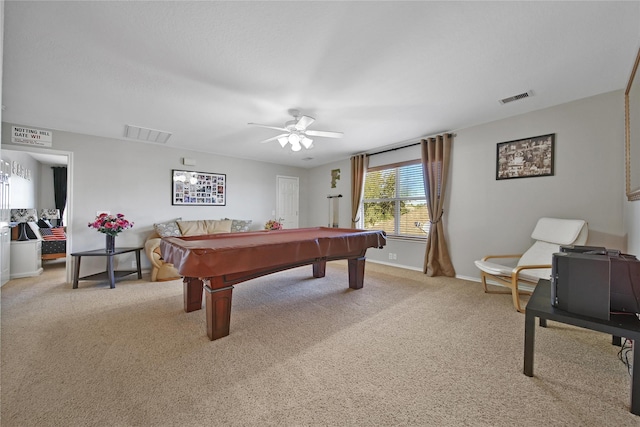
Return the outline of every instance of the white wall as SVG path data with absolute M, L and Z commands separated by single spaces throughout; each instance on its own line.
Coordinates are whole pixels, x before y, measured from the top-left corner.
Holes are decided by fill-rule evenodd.
M 39 181 L 37 185 L 38 189 L 38 199 L 36 204 L 39 212 L 42 209 L 55 209 L 55 200 L 53 180 L 53 170 L 51 165 L 40 164 L 40 172 Z
M 37 209 L 38 188 L 38 184 L 40 180 L 41 164 L 29 155 L 23 152 L 2 150 L 2 158 L 12 164 L 18 164 L 25 168 L 30 170 L 30 178 L 28 179 L 13 173 L 9 179 L 10 185 L 10 190 L 9 205 L 11 209 Z
M 530 235 L 538 217 L 582 218 L 588 221 L 590 229 L 589 243 L 627 251 L 627 238 L 630 244 L 629 253 L 640 254 L 640 203 L 627 205 L 623 213 L 624 195 L 624 104 L 622 91 L 617 91 L 498 121 L 455 131 L 453 143 L 451 171 L 443 220 L 445 224 L 451 257 L 458 277 L 478 279 L 480 275 L 472 262 L 489 253 L 518 253 L 527 249 L 531 243 Z M 495 181 L 496 143 L 541 135 L 555 133 L 555 176 Z M 390 239 L 383 251 L 367 251 L 368 259 L 389 263 L 387 252 L 398 253 L 396 265 L 422 269 L 425 244 Z M 400 150 L 396 151 L 394 161 L 419 158 L 419 151 L 407 149 L 404 153 Z M 311 176 L 323 175 L 340 163 L 326 165 L 311 170 Z M 311 212 L 322 210 L 322 205 L 311 203 Z M 628 219 L 625 225 L 623 214 Z
M 449 212 L 447 219 L 450 247 L 457 275 L 475 278 L 479 276 L 472 262 L 486 254 L 505 253 L 519 253 L 531 245 L 530 234 L 538 218 L 543 216 L 585 219 L 589 224 L 589 244 L 598 245 L 626 250 L 622 205 L 624 190 L 624 104 L 622 91 L 616 91 L 523 115 L 458 131 L 453 150 L 453 172 Z M 495 181 L 496 143 L 555 132 L 555 176 Z
M 640 201 L 635 201 L 631 202 L 625 201 L 624 208 L 625 226 L 627 242 L 627 252 L 635 255 L 640 259 Z
M 309 226 L 329 226 L 329 200 L 326 196 L 333 195 L 341 195 L 344 197 L 339 198 L 339 217 L 338 226 L 344 228 L 351 228 L 351 205 L 350 201 L 351 193 L 350 160 L 348 159 L 339 162 L 314 168 L 309 171 L 309 184 L 308 188 L 309 196 L 309 204 L 314 207 L 309 210 L 308 222 Z M 340 169 L 340 179 L 335 181 L 336 187 L 331 187 L 332 178 L 330 172 L 335 169 Z

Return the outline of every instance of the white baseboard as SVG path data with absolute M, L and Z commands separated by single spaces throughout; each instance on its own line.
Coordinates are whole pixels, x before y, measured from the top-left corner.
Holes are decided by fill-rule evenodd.
M 422 271 L 422 269 L 411 266 L 408 266 L 395 263 L 390 263 L 382 261 L 367 259 L 367 262 L 395 267 L 411 270 L 416 271 Z

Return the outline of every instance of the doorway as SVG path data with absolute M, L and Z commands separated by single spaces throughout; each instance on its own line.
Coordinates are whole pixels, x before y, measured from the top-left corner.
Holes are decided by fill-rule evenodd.
M 0 153 L 0 157 L 5 157 L 2 153 L 7 151 L 22 152 L 28 154 L 40 163 L 46 165 L 67 166 L 67 197 L 65 213 L 65 225 L 73 224 L 73 184 L 72 180 L 73 174 L 73 152 L 28 146 L 12 145 L 3 144 Z M 67 284 L 72 282 L 72 273 L 71 262 L 69 262 L 69 256 L 72 245 L 72 236 L 71 227 L 66 227 L 66 249 L 67 255 L 65 259 L 65 275 Z M 3 246 L 2 251 L 6 250 Z M 10 250 L 7 246 L 6 251 Z

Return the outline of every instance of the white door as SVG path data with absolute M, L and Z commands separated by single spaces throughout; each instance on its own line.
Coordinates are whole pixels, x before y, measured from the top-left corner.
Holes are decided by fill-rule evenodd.
M 299 178 L 297 177 L 277 176 L 276 217 L 283 225 L 283 229 L 289 229 L 298 228 L 299 224 Z

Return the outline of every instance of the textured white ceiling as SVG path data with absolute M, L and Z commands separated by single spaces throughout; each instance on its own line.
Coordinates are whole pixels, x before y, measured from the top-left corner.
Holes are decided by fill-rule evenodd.
M 454 130 L 624 88 L 640 43 L 640 2 L 421 2 L 308 1 L 154 2 L 5 2 L 3 101 L 5 122 L 123 139 L 126 124 L 172 132 L 168 146 L 303 167 L 311 167 L 429 135 Z M 344 132 L 344 139 L 315 138 L 314 148 L 294 153 L 275 142 L 259 144 L 279 131 L 248 126 L 248 121 L 282 127 L 294 108 L 317 119 L 309 129 Z M 502 106 L 497 100 L 531 90 L 535 96 Z

